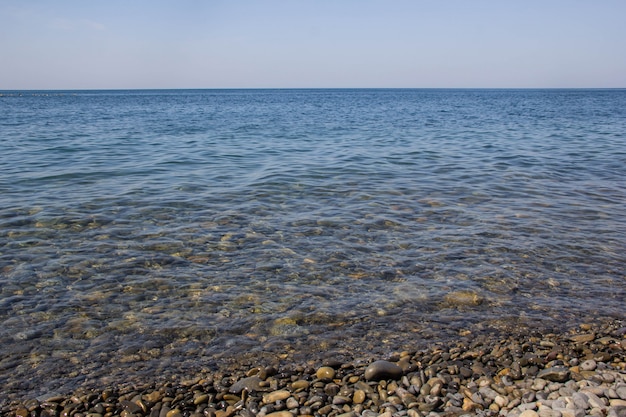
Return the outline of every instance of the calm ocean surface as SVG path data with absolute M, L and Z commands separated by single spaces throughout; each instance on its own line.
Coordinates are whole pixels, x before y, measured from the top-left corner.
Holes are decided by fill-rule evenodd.
M 502 331 L 516 327 L 558 329 L 595 319 L 625 319 L 626 278 L 626 90 L 157 90 L 153 91 L 0 92 L 0 387 L 3 394 L 48 394 L 90 384 L 191 373 L 224 363 L 269 355 L 313 357 L 326 354 L 378 354 L 452 338 L 463 332 Z

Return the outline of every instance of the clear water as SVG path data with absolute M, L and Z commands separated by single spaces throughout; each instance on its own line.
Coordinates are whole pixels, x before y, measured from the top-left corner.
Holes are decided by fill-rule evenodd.
M 0 383 L 6 395 L 42 395 L 91 384 L 191 373 L 206 367 L 274 355 L 373 354 L 455 337 L 461 332 L 528 326 L 559 328 L 579 321 L 623 317 L 626 288 L 626 90 L 178 90 L 160 91 L 1 92 L 0 101 Z

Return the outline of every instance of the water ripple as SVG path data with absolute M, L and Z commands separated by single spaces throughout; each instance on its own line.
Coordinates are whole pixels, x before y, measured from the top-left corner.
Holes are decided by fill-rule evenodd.
M 11 390 L 48 390 L 83 384 L 115 374 L 124 363 L 126 375 L 183 370 L 222 356 L 341 348 L 349 335 L 354 353 L 397 348 L 431 338 L 453 337 L 460 329 L 493 327 L 504 321 L 557 327 L 595 316 L 623 317 L 626 186 L 626 92 L 622 90 L 195 90 L 185 91 L 70 92 L 52 96 L 4 95 L 0 98 L 0 169 L 0 285 L 0 382 Z M 71 377 L 65 374 L 67 359 L 78 370 Z M 39 385 L 19 382 L 31 378 Z

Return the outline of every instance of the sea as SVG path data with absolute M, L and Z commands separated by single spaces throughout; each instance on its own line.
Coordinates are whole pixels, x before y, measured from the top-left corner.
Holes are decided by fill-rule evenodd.
M 314 361 L 320 358 L 375 358 L 483 333 L 508 334 L 518 328 L 536 332 L 559 332 L 586 322 L 626 319 L 626 89 L 226 89 L 206 90 L 0 91 L 0 397 L 45 397 L 83 387 L 165 378 L 171 380 L 234 365 L 252 366 L 264 360 Z

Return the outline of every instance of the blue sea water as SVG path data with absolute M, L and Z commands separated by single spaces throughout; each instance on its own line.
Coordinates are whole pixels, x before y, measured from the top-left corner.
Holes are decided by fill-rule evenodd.
M 623 319 L 626 288 L 626 90 L 391 90 L 185 90 L 0 92 L 0 383 L 6 395 L 45 394 L 91 384 L 191 373 L 203 368 L 265 355 L 294 358 L 328 354 L 379 354 L 453 338 L 464 332 L 499 331 L 522 327 L 558 329 L 597 319 Z

